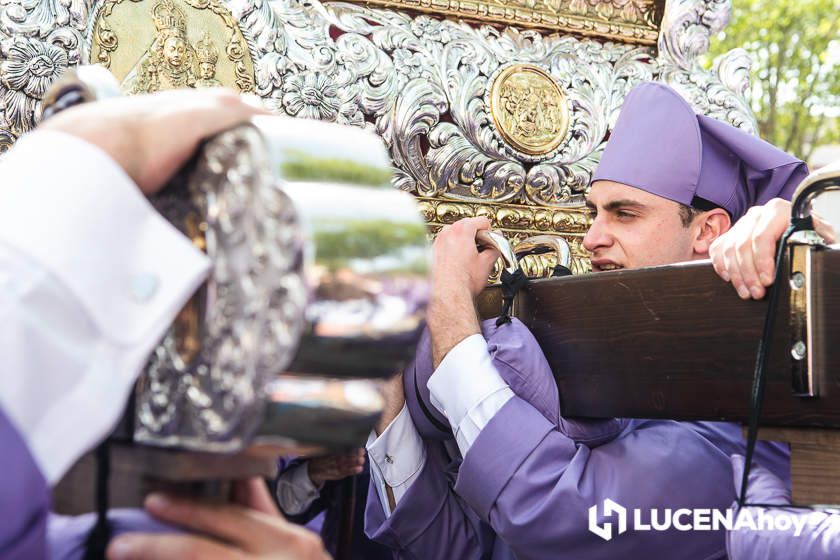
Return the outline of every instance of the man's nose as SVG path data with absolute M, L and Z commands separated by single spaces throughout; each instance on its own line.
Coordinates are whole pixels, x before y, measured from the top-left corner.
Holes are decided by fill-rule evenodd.
M 592 222 L 590 227 L 583 240 L 583 245 L 585 249 L 593 254 L 598 248 L 607 247 L 612 244 L 612 236 L 609 231 L 608 227 L 600 217 L 595 217 Z

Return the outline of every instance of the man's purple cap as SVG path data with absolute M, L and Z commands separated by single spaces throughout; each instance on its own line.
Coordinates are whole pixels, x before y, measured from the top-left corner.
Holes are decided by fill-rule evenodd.
M 763 204 L 776 197 L 790 199 L 796 188 L 808 172 L 805 163 L 764 141 L 732 126 L 706 116 L 696 114 L 689 104 L 673 89 L 660 83 L 646 82 L 636 86 L 628 95 L 591 182 L 609 180 L 628 185 L 689 206 L 696 196 L 727 210 L 734 223 L 752 206 Z

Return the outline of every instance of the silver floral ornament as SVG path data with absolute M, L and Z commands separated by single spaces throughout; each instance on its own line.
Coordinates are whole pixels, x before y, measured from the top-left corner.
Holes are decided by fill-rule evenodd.
M 26 117 L 33 114 L 36 106 L 52 82 L 62 74 L 68 65 L 68 57 L 66 51 L 60 47 L 31 38 L 17 36 L 0 44 L 0 54 L 4 60 L 0 64 L 0 83 L 3 87 L 2 98 L 6 117 L 13 133 L 19 134 L 29 129 L 31 126 Z
M 335 121 L 341 104 L 338 98 L 338 88 L 330 79 L 322 74 L 312 73 L 294 75 L 286 79 L 283 88 L 282 102 L 288 114 L 305 118 Z

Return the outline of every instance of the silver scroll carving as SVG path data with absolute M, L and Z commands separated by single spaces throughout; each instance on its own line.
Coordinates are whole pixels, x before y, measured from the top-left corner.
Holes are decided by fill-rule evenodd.
M 614 122 L 626 92 L 637 82 L 655 78 L 674 86 L 701 111 L 754 132 L 756 123 L 743 96 L 747 86 L 750 62 L 745 52 L 737 49 L 717 59 L 713 73 L 702 70 L 696 59 L 708 49 L 709 37 L 725 26 L 731 13 L 731 0 L 670 0 L 667 4 L 656 53 L 652 48 L 505 28 L 477 27 L 458 22 L 365 7 L 351 3 L 284 0 L 225 2 L 239 23 L 254 59 L 256 91 L 274 111 L 304 118 L 314 118 L 376 129 L 386 142 L 397 170 L 396 186 L 419 196 L 458 200 L 560 207 L 579 204 L 600 154 L 610 125 Z M 91 38 L 86 34 L 98 3 L 87 0 L 12 0 L 0 5 L 0 100 L 0 150 L 37 123 L 40 99 L 46 87 L 68 67 L 87 62 Z M 498 68 L 512 62 L 534 63 L 547 69 L 566 91 L 571 107 L 571 132 L 556 155 L 533 162 L 524 162 L 493 133 L 484 97 L 491 77 Z

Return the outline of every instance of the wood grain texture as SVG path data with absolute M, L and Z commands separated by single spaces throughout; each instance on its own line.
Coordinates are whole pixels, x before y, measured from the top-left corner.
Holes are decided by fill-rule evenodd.
M 560 391 L 562 412 L 569 417 L 627 417 L 747 421 L 750 409 L 750 395 L 756 351 L 766 312 L 767 301 L 743 301 L 715 273 L 708 260 L 677 265 L 533 281 L 519 297 L 515 313 L 531 328 L 551 364 Z M 819 398 L 807 399 L 795 397 L 791 393 L 788 315 L 788 284 L 784 284 L 768 365 L 768 383 L 762 421 L 765 425 L 840 427 L 840 251 L 825 250 L 815 254 L 813 284 L 817 302 L 815 317 Z
M 833 505 L 840 504 L 840 451 L 839 446 L 824 446 L 805 443 L 791 443 L 791 463 L 792 503 L 799 505 Z

